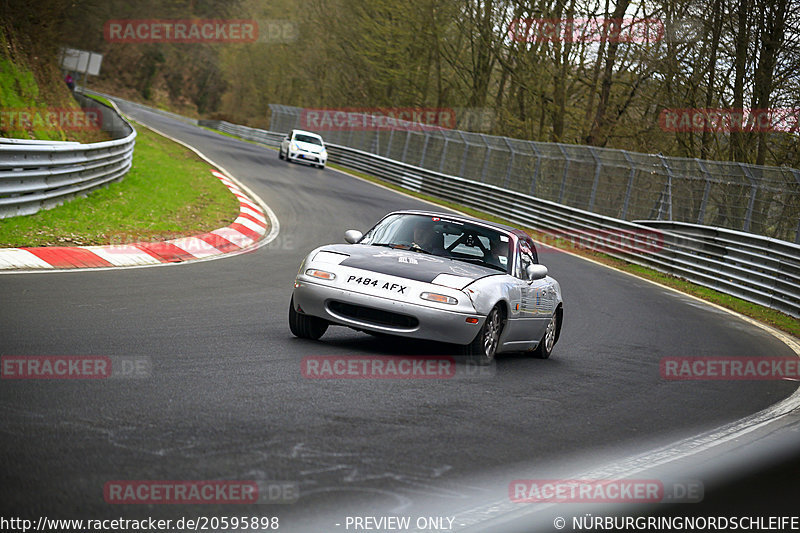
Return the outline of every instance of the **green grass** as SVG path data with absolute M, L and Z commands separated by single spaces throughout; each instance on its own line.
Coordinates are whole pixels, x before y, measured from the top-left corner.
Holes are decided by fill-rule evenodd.
M 123 180 L 92 192 L 86 197 L 77 198 L 51 210 L 41 211 L 33 215 L 0 219 L 0 247 L 96 245 L 162 240 L 210 231 L 230 224 L 238 215 L 238 202 L 226 187 L 210 173 L 210 166 L 184 147 L 139 126 L 132 168 Z
M 85 94 L 87 97 L 95 100 L 106 105 L 107 106 L 113 109 L 114 107 L 110 101 L 102 96 L 89 94 Z

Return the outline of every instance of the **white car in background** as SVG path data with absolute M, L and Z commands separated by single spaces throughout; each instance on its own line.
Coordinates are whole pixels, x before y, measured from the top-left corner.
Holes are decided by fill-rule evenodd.
M 292 130 L 282 141 L 279 150 L 279 159 L 285 159 L 289 162 L 300 162 L 309 164 L 320 168 L 324 168 L 326 164 L 328 155 L 322 137 L 314 133 L 301 130 Z

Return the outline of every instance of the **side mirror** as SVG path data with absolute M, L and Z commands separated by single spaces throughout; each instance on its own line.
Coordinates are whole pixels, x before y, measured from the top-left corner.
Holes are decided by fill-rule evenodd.
M 546 266 L 538 264 L 532 264 L 527 266 L 526 270 L 526 274 L 529 281 L 531 281 L 545 278 L 548 274 L 548 270 Z
M 346 231 L 344 235 L 345 241 L 351 244 L 355 244 L 360 241 L 363 235 L 360 231 L 351 229 Z

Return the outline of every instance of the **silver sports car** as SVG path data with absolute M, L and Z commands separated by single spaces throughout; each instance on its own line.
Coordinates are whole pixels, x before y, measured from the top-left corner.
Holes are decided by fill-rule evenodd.
M 461 345 L 465 354 L 473 356 L 483 363 L 491 363 L 496 353 L 530 351 L 540 358 L 548 358 L 559 337 L 563 318 L 563 305 L 560 285 L 538 261 L 537 252 L 531 237 L 522 231 L 503 225 L 457 215 L 417 211 L 402 211 L 388 214 L 363 236 L 357 229 L 345 232 L 346 244 L 327 245 L 313 250 L 302 263 L 295 281 L 289 312 L 289 328 L 296 337 L 319 339 L 330 325 L 343 325 L 361 331 L 439 341 Z

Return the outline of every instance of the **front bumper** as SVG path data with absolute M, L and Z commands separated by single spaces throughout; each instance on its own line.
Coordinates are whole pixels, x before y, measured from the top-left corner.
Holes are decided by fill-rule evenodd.
M 320 154 L 302 151 L 293 151 L 289 150 L 287 156 L 289 160 L 296 162 L 300 162 L 312 164 L 317 164 L 326 165 L 327 160 L 327 156 L 322 156 Z
M 387 298 L 349 291 L 330 285 L 298 279 L 295 284 L 293 296 L 295 310 L 304 314 L 323 318 L 334 324 L 344 325 L 359 330 L 377 332 L 406 337 L 464 345 L 470 343 L 482 327 L 485 317 L 477 314 L 454 311 Z M 386 320 L 388 315 L 400 318 L 396 321 Z M 467 323 L 468 318 L 477 319 L 477 323 Z M 363 311 L 356 313 L 352 312 L 355 307 Z M 408 320 L 401 317 L 408 317 L 414 320 Z

